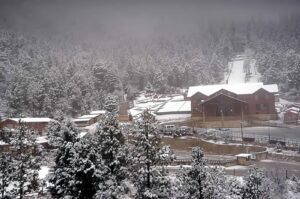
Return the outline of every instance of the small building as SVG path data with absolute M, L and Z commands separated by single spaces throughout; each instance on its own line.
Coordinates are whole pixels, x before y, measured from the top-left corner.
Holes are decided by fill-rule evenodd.
M 129 106 L 127 101 L 123 101 L 125 102 L 120 102 L 119 105 L 118 116 L 118 120 L 121 122 L 128 122 L 129 120 L 129 114 L 128 112 Z
M 88 126 L 92 124 L 91 122 L 91 118 L 77 118 L 72 121 L 79 127 L 84 127 Z
M 48 118 L 32 118 L 26 117 L 28 118 L 8 118 L 0 122 L 0 128 L 6 128 L 11 130 L 12 129 L 17 129 L 19 121 L 26 123 L 27 127 L 34 130 L 40 134 L 41 135 L 43 135 L 45 131 L 48 124 L 52 119 Z
M 251 160 L 252 154 L 242 153 L 237 155 L 236 156 L 237 160 L 237 164 L 240 165 L 247 166 L 251 164 Z
M 295 107 L 291 107 L 287 109 L 284 114 L 284 123 L 291 124 L 297 124 L 299 119 L 300 119 L 299 114 L 300 116 L 300 108 Z

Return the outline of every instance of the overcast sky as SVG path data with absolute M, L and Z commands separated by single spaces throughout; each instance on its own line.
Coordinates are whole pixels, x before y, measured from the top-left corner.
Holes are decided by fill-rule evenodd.
M 94 37 L 103 34 L 109 34 L 113 35 L 117 34 L 130 35 L 134 37 L 148 37 L 156 32 L 160 32 L 168 34 L 192 31 L 195 28 L 207 24 L 228 21 L 241 21 L 252 17 L 267 20 L 277 20 L 279 16 L 287 15 L 295 13 L 300 13 L 300 1 L 290 0 L 214 0 L 207 1 L 175 0 L 128 0 L 118 1 L 114 0 L 108 1 L 74 0 L 2 0 L 0 7 L 0 25 L 8 27 L 22 32 L 39 33 L 53 35 L 68 34 Z

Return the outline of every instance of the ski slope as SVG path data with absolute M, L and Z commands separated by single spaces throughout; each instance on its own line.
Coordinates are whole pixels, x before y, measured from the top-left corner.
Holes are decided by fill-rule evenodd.
M 226 79 L 228 84 L 245 83 L 253 82 L 252 83 L 260 82 L 260 77 L 261 77 L 256 68 L 255 64 L 255 60 L 250 60 L 250 65 L 248 77 L 245 72 L 244 69 L 245 57 L 239 56 L 239 58 L 234 58 L 231 64 L 229 64 L 230 70 L 229 68 L 230 71 L 227 77 L 225 77 L 225 81 L 226 83 Z

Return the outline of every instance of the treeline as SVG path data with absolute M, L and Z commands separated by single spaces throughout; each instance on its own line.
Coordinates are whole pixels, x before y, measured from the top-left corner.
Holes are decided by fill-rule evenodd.
M 58 117 L 49 124 L 48 131 L 49 144 L 54 148 L 54 164 L 48 177 L 48 182 L 39 180 L 36 173 L 40 161 L 34 162 L 36 167 L 32 167 L 32 161 L 40 159 L 41 154 L 30 155 L 31 151 L 25 150 L 28 146 L 32 147 L 33 141 L 24 135 L 31 135 L 22 124 L 18 130 L 18 138 L 14 145 L 20 154 L 14 157 L 9 154 L 1 154 L 0 163 L 0 192 L 3 198 L 24 198 L 28 196 L 38 194 L 38 198 L 76 198 L 80 199 L 89 198 L 110 198 L 114 199 L 125 198 L 150 199 L 169 199 L 204 198 L 220 199 L 233 198 L 237 199 L 244 198 L 297 198 L 300 194 L 300 181 L 296 176 L 285 180 L 281 177 L 279 171 L 273 172 L 277 175 L 267 178 L 262 170 L 253 167 L 242 180 L 232 176 L 226 176 L 221 168 L 208 165 L 204 159 L 204 154 L 199 147 L 193 148 L 191 154 L 193 160 L 190 167 L 178 167 L 176 173 L 171 174 L 167 167 L 176 157 L 170 147 L 161 145 L 160 138 L 156 129 L 155 123 L 150 113 L 144 111 L 142 119 L 130 131 L 130 137 L 122 130 L 113 114 L 108 114 L 100 124 L 96 133 L 80 138 L 78 129 L 66 118 Z M 47 184 L 48 189 L 44 189 Z
M 94 43 L 79 40 L 72 36 L 59 38 L 25 34 L 6 28 L 1 28 L 0 37 L 0 89 L 1 105 L 5 111 L 5 116 L 53 116 L 57 110 L 61 110 L 67 114 L 72 116 L 102 107 L 105 96 L 109 93 L 120 95 L 126 92 L 131 99 L 135 93 L 144 89 L 149 83 L 158 92 L 163 93 L 174 92 L 179 88 L 186 88 L 192 85 L 219 83 L 223 78 L 224 73 L 227 69 L 228 62 L 236 53 L 242 53 L 247 49 L 251 49 L 259 71 L 263 75 L 262 80 L 266 83 L 278 83 L 283 92 L 297 96 L 299 92 L 299 34 L 300 30 L 299 15 L 293 15 L 288 17 L 282 17 L 278 20 L 270 21 L 257 18 L 249 20 L 217 22 L 207 26 L 200 26 L 192 31 L 184 34 L 163 35 L 158 33 L 147 40 L 124 37 L 115 33 L 114 37 L 107 33 Z

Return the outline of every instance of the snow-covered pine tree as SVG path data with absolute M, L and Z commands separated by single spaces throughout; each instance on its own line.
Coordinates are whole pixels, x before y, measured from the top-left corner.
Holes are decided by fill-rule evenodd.
M 12 195 L 21 199 L 24 198 L 25 194 L 38 189 L 38 179 L 39 161 L 38 157 L 34 156 L 34 152 L 36 151 L 37 146 L 35 141 L 36 139 L 36 134 L 33 130 L 29 130 L 24 122 L 19 121 L 19 125 L 17 131 L 12 134 L 11 143 L 15 150 L 14 154 L 13 159 L 12 189 Z
M 174 152 L 169 145 L 164 145 L 164 147 L 163 145 L 159 151 L 160 163 L 164 165 L 167 165 L 176 159 L 176 156 Z
M 56 198 L 63 198 L 64 196 L 68 196 L 72 197 L 76 196 L 75 185 L 75 180 L 74 178 L 76 170 L 73 167 L 74 159 L 77 155 L 75 150 L 74 145 L 79 141 L 78 136 L 79 131 L 70 120 L 66 120 L 61 123 L 57 124 L 59 132 L 52 131 L 54 132 L 52 133 L 58 136 L 56 142 L 54 139 L 54 143 L 60 143 L 55 159 L 55 165 L 53 174 L 49 180 L 52 185 L 50 189 L 51 195 Z
M 243 188 L 242 189 L 242 198 L 249 199 L 267 199 L 272 197 L 270 195 L 271 191 L 271 184 L 269 179 L 267 178 L 266 177 L 262 170 L 261 170 L 257 168 L 253 168 L 249 170 L 249 175 L 244 178 L 245 184 Z
M 181 199 L 188 198 L 196 198 L 203 199 L 209 198 L 214 199 L 225 198 L 226 194 L 225 185 L 225 178 L 223 172 L 218 168 L 212 168 L 208 167 L 205 160 L 203 159 L 204 155 L 203 151 L 198 147 L 192 148 L 192 161 L 193 159 L 192 168 L 188 169 L 182 167 L 177 174 L 177 184 L 175 190 L 173 190 L 175 193 L 177 198 Z
M 146 93 L 150 93 L 149 94 L 154 92 L 154 90 L 152 84 L 149 82 L 148 82 L 145 88 Z
M 283 196 L 283 198 L 288 199 L 293 199 L 300 198 L 300 182 L 299 178 L 295 177 L 297 176 L 292 176 L 292 177 L 286 180 L 285 184 L 285 188 Z
M 156 129 L 154 116 L 147 109 L 142 115 L 142 120 L 137 124 L 137 128 L 134 133 L 133 144 L 134 144 L 133 157 L 132 171 L 133 175 L 133 181 L 137 188 L 136 198 L 148 199 L 159 198 L 170 198 L 171 192 L 171 185 L 170 180 L 167 175 L 167 172 L 162 165 L 159 165 L 160 161 L 159 153 L 160 147 L 159 149 L 160 138 Z
M 217 167 L 208 167 L 207 170 L 205 182 L 204 191 L 204 198 L 220 199 L 225 198 L 225 197 L 228 193 L 228 188 L 227 190 L 226 183 L 225 174 L 224 174 L 222 169 Z
M 61 122 L 55 121 L 51 124 L 51 130 L 50 135 L 52 135 L 52 143 L 55 143 L 55 146 L 58 147 L 55 162 L 54 173 L 50 180 L 52 184 L 50 191 L 53 198 L 62 198 L 66 197 L 84 199 L 93 198 L 99 188 L 99 183 L 105 181 L 107 176 L 104 175 L 108 173 L 108 168 L 104 165 L 100 155 L 97 150 L 98 143 L 90 136 L 88 136 L 79 140 L 78 135 L 79 130 L 74 125 L 74 124 L 66 119 L 63 119 Z M 58 139 L 54 139 L 56 135 Z
M 75 183 L 74 186 L 74 193 L 73 197 L 81 199 L 89 199 L 94 197 L 96 193 L 99 188 L 99 183 L 105 181 L 108 176 L 104 175 L 108 173 L 108 168 L 104 165 L 102 160 L 98 153 L 94 144 L 94 140 L 90 137 L 86 137 L 77 142 L 74 144 L 75 156 L 72 160 L 72 167 L 74 171 L 74 175 L 73 178 Z
M 108 113 L 105 117 L 103 121 L 99 124 L 99 128 L 95 135 L 96 144 L 97 152 L 100 156 L 105 170 L 106 171 L 102 173 L 107 177 L 104 177 L 104 181 L 100 183 L 100 189 L 98 193 L 97 192 L 98 197 L 106 197 L 119 198 L 125 192 L 124 181 L 128 176 L 127 163 L 128 165 L 127 156 L 128 152 L 126 144 L 126 139 L 121 130 L 118 122 L 114 113 Z
M 11 196 L 9 191 L 8 188 L 12 181 L 12 160 L 13 162 L 11 155 L 7 153 L 2 153 L 0 156 L 0 189 L 1 197 L 2 199 L 7 198 L 8 198 Z
M 116 114 L 118 111 L 118 102 L 115 96 L 111 95 L 109 95 L 105 98 L 104 109 L 106 110 L 110 113 Z
M 205 168 L 206 163 L 207 162 L 203 159 L 204 155 L 203 151 L 198 147 L 196 147 L 192 149 L 192 159 L 193 161 L 191 170 L 189 170 L 187 174 L 189 178 L 189 182 L 187 182 L 188 190 L 188 195 L 193 198 L 193 197 L 201 199 L 204 199 L 205 197 L 204 191 L 205 187 L 205 182 L 207 175 L 206 166 Z

